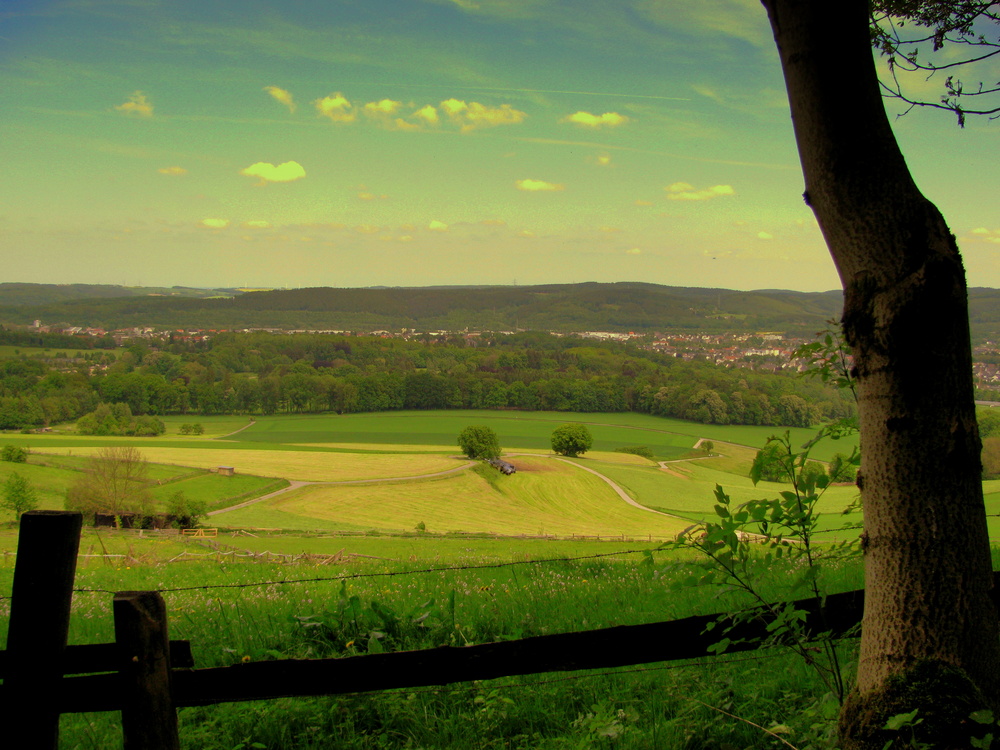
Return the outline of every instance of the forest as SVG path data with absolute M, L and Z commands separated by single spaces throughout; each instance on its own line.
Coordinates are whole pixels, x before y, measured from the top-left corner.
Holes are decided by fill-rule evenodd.
M 172 340 L 157 348 L 140 341 L 116 352 L 93 349 L 73 356 L 55 350 L 29 357 L 30 350 L 0 361 L 0 429 L 23 429 L 76 420 L 95 411 L 100 404 L 126 404 L 131 416 L 367 412 L 401 409 L 506 409 L 590 412 L 636 412 L 720 424 L 807 426 L 853 413 L 854 403 L 833 387 L 789 373 L 765 373 L 676 358 L 623 343 L 585 341 L 578 338 L 528 332 L 487 335 L 468 340 L 457 335 L 437 341 L 313 334 L 225 333 L 203 342 Z

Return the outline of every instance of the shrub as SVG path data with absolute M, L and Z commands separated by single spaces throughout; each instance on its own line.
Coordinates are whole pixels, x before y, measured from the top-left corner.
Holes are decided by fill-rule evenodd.
M 0 459 L 7 462 L 20 463 L 25 463 L 27 459 L 28 450 L 19 446 L 11 445 L 5 445 L 0 452 Z
M 208 506 L 206 501 L 190 499 L 181 491 L 177 491 L 166 501 L 166 514 L 171 517 L 173 525 L 178 528 L 188 528 L 197 526 L 200 521 L 207 516 Z
M 36 492 L 28 480 L 15 472 L 9 476 L 4 486 L 3 495 L 0 499 L 0 506 L 14 514 L 15 518 L 19 519 L 22 513 L 35 509 L 38 505 Z
M 1000 437 L 990 437 L 983 440 L 982 458 L 983 468 L 983 477 L 989 479 L 996 478 L 1000 478 Z

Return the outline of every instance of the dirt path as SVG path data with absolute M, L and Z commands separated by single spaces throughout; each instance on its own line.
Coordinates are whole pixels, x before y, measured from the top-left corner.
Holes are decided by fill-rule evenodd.
M 233 436 L 255 425 L 257 421 L 252 420 L 242 427 L 232 432 L 218 437 L 213 439 L 220 440 L 224 440 Z

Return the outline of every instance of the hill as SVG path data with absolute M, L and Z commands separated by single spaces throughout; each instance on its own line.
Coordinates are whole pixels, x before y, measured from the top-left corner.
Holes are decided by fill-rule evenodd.
M 23 324 L 39 319 L 48 324 L 62 323 L 112 329 L 135 326 L 207 328 L 261 328 L 371 331 L 380 329 L 455 330 L 469 329 L 502 330 L 526 329 L 564 331 L 596 330 L 649 332 L 663 330 L 814 332 L 839 314 L 843 300 L 840 291 L 809 293 L 780 290 L 741 291 L 667 286 L 637 282 L 589 283 L 559 285 L 393 288 L 311 288 L 265 291 L 163 289 L 15 284 L 0 284 L 0 322 Z M 970 289 L 970 314 L 976 338 L 996 337 L 1000 329 L 1000 289 Z

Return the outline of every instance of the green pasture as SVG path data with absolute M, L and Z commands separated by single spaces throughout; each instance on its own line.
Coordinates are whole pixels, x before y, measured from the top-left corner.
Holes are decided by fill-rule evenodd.
M 592 555 L 610 556 L 615 560 L 618 553 L 631 553 L 656 546 L 645 540 L 624 541 L 585 539 L 526 538 L 463 534 L 449 535 L 430 532 L 412 532 L 395 536 L 364 534 L 296 534 L 246 535 L 224 534 L 216 539 L 224 549 L 253 554 L 268 552 L 279 555 L 301 555 L 332 556 L 340 554 L 335 571 L 342 565 L 370 566 L 388 562 L 394 564 L 409 564 L 421 568 L 433 565 L 483 564 L 516 562 L 520 563 Z M 627 554 L 623 554 L 622 560 L 630 559 Z
M 551 433 L 559 425 L 570 422 L 586 423 L 594 438 L 594 450 L 613 451 L 617 447 L 646 445 L 661 459 L 678 457 L 691 450 L 698 437 L 635 425 L 620 419 L 606 420 L 626 415 L 600 415 L 571 413 L 492 411 L 415 411 L 341 415 L 323 415 L 261 419 L 252 427 L 230 438 L 242 442 L 294 444 L 344 444 L 432 446 L 439 450 L 444 446 L 457 451 L 456 438 L 463 428 L 471 424 L 486 424 L 496 432 L 504 450 L 550 450 Z
M 343 657 L 369 653 L 488 643 L 540 635 L 668 620 L 730 608 L 735 601 L 710 588 L 672 586 L 678 572 L 665 552 L 636 553 L 566 561 L 563 554 L 620 552 L 622 544 L 489 540 L 492 552 L 483 555 L 484 541 L 429 538 L 382 541 L 360 553 L 392 559 L 357 558 L 329 565 L 219 562 L 172 555 L 176 543 L 195 556 L 205 545 L 110 532 L 80 545 L 98 556 L 85 558 L 77 575 L 69 635 L 70 644 L 113 641 L 112 590 L 160 590 L 164 596 L 172 638 L 190 641 L 196 665 L 201 668 L 288 658 Z M 334 747 L 365 748 L 441 747 L 638 748 L 661 747 L 773 747 L 772 741 L 746 722 L 722 718 L 701 704 L 717 705 L 723 696 L 730 711 L 763 727 L 783 723 L 804 732 L 815 719 L 804 712 L 825 690 L 801 661 L 773 653 L 763 660 L 713 658 L 708 666 L 672 664 L 671 669 L 528 676 L 421 689 L 313 699 L 268 701 L 179 710 L 181 746 L 213 750 L 260 746 L 278 749 Z M 67 747 L 120 747 L 119 714 L 66 715 L 61 722 L 61 743 Z M 765 597 L 784 597 L 788 570 L 779 565 L 761 571 Z M 830 590 L 855 587 L 860 579 L 857 565 L 834 574 Z M 0 566 L 0 594 L 9 594 L 12 565 Z M 143 564 L 145 549 L 176 560 L 169 564 Z M 257 541 L 241 536 L 220 541 L 239 545 Z M 611 730 L 624 732 L 613 744 L 606 734 Z M 128 557 L 101 557 L 103 548 Z M 854 658 L 848 643 L 844 661 Z
M 612 451 L 620 447 L 646 445 L 659 460 L 677 459 L 690 453 L 699 438 L 760 448 L 770 436 L 784 434 L 785 428 L 707 425 L 632 413 L 600 414 L 479 410 L 475 411 L 407 411 L 341 415 L 277 415 L 250 420 L 245 417 L 172 416 L 164 418 L 168 433 L 156 438 L 102 438 L 75 435 L 70 427 L 39 435 L 6 434 L 0 437 L 0 441 L 31 448 L 87 449 L 130 442 L 140 448 L 153 445 L 188 449 L 217 450 L 221 441 L 231 450 L 270 450 L 336 452 L 415 452 L 446 453 L 457 452 L 457 433 L 470 424 L 486 424 L 496 431 L 505 450 L 549 450 L 551 433 L 559 425 L 570 422 L 586 423 L 594 438 L 594 451 Z M 850 453 L 857 437 L 834 441 L 823 441 L 813 449 L 813 458 L 827 460 L 838 452 Z M 816 433 L 803 428 L 788 429 L 794 445 L 801 445 Z M 201 423 L 206 433 L 201 436 L 180 435 L 179 429 L 184 424 Z
M 155 500 L 162 503 L 178 492 L 183 492 L 187 498 L 206 502 L 210 508 L 224 506 L 239 498 L 253 498 L 275 485 L 274 478 L 242 474 L 226 476 L 184 466 L 154 463 L 147 463 L 147 475 L 151 483 L 150 490 Z M 87 457 L 79 455 L 70 456 L 32 453 L 26 463 L 0 462 L 0 487 L 12 473 L 18 473 L 29 481 L 36 493 L 39 509 L 60 510 L 64 508 L 67 489 L 77 480 L 87 464 Z M 4 521 L 13 519 L 0 518 Z
M 681 520 L 635 508 L 625 503 L 599 477 L 552 458 L 525 456 L 511 459 L 519 471 L 508 477 L 487 467 L 485 471 L 463 471 L 431 480 L 360 485 L 310 485 L 269 500 L 262 509 L 256 505 L 212 517 L 217 524 L 231 527 L 294 522 L 290 516 L 309 520 L 307 525 L 290 528 L 401 531 L 413 530 L 421 523 L 427 531 L 546 535 L 611 535 L 672 537 L 687 524 Z
M 459 432 L 470 424 L 485 424 L 496 431 L 505 450 L 549 450 L 552 431 L 561 424 L 575 422 L 586 424 L 594 437 L 594 450 L 612 451 L 620 447 L 642 445 L 648 446 L 659 460 L 676 459 L 689 453 L 700 438 L 760 448 L 772 436 L 785 434 L 786 428 L 746 426 L 709 425 L 632 413 L 594 414 L 567 412 L 478 411 L 409 411 L 338 415 L 280 416 L 258 419 L 252 426 L 229 439 L 240 443 L 285 444 L 345 444 L 427 446 L 453 446 Z M 813 458 L 827 460 L 838 452 L 850 453 L 858 438 L 854 438 L 821 441 L 813 450 Z M 802 445 L 815 435 L 815 431 L 803 428 L 787 428 L 794 446 Z
M 275 481 L 271 478 L 242 474 L 228 476 L 215 473 L 198 472 L 186 478 L 158 485 L 152 489 L 153 496 L 159 503 L 164 503 L 177 493 L 182 493 L 187 499 L 206 503 L 209 509 L 229 505 L 237 498 L 251 498 L 264 493 L 275 485 Z

